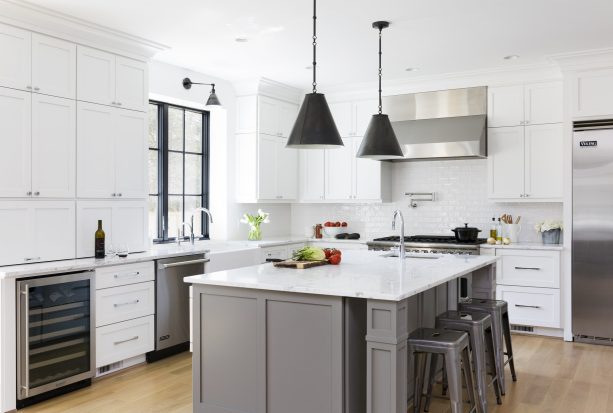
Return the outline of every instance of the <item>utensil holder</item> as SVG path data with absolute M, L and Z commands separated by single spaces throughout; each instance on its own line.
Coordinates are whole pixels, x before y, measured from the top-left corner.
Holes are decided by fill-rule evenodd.
M 503 236 L 509 239 L 511 243 L 518 243 L 518 238 L 522 228 L 520 224 L 504 224 L 503 229 Z

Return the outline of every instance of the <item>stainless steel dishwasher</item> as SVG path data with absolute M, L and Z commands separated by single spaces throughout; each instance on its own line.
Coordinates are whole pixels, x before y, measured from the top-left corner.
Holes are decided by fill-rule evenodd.
M 183 281 L 184 277 L 194 275 L 206 273 L 206 265 L 210 260 L 206 251 L 205 253 L 157 260 L 156 265 L 156 305 L 155 350 L 147 354 L 147 361 L 152 362 L 189 349 L 190 332 L 189 319 L 189 285 Z

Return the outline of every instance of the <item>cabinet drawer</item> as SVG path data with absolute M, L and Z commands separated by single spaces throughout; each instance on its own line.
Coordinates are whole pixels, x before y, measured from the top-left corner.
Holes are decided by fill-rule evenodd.
M 496 298 L 507 301 L 508 305 L 510 324 L 556 328 L 560 328 L 560 289 L 502 286 L 498 286 Z
M 155 310 L 155 286 L 153 281 L 148 282 L 98 290 L 96 292 L 96 327 L 102 326 L 154 314 Z
M 154 349 L 154 315 L 144 317 L 140 318 L 97 328 L 96 331 L 96 368 L 146 353 Z
M 104 267 L 96 269 L 96 289 L 101 289 L 150 281 L 155 280 L 154 265 L 153 261 L 147 261 L 147 262 L 127 264 L 114 266 Z
M 498 250 L 496 254 L 502 256 L 502 261 L 499 274 L 498 284 L 533 287 L 560 288 L 560 253 L 556 251 Z

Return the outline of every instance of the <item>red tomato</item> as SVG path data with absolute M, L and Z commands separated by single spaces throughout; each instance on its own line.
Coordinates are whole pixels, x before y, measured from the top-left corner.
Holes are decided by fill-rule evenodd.
M 341 255 L 337 254 L 333 255 L 328 259 L 328 260 L 331 265 L 339 265 L 341 261 Z
M 336 222 L 334 226 L 337 227 L 341 227 L 341 223 L 340 222 Z
M 342 222 L 341 225 L 343 227 L 347 227 L 348 226 L 347 222 Z

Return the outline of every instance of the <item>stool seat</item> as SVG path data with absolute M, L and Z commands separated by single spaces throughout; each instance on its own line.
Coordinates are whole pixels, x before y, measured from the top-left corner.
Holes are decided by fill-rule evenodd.
M 428 328 L 419 328 L 411 333 L 409 336 L 410 345 L 417 347 L 421 346 L 450 348 L 455 347 L 461 348 L 464 345 L 468 345 L 468 336 L 464 333 L 456 331 Z
M 437 319 L 448 322 L 460 322 L 464 324 L 479 325 L 484 325 L 491 324 L 491 316 L 487 312 L 479 311 L 459 311 L 451 310 L 443 313 L 437 316 Z
M 497 308 L 502 310 L 507 309 L 508 305 L 506 301 L 500 300 L 487 299 L 475 298 L 469 298 L 461 301 L 461 309 L 469 309 L 467 308 L 476 309 L 495 309 Z

